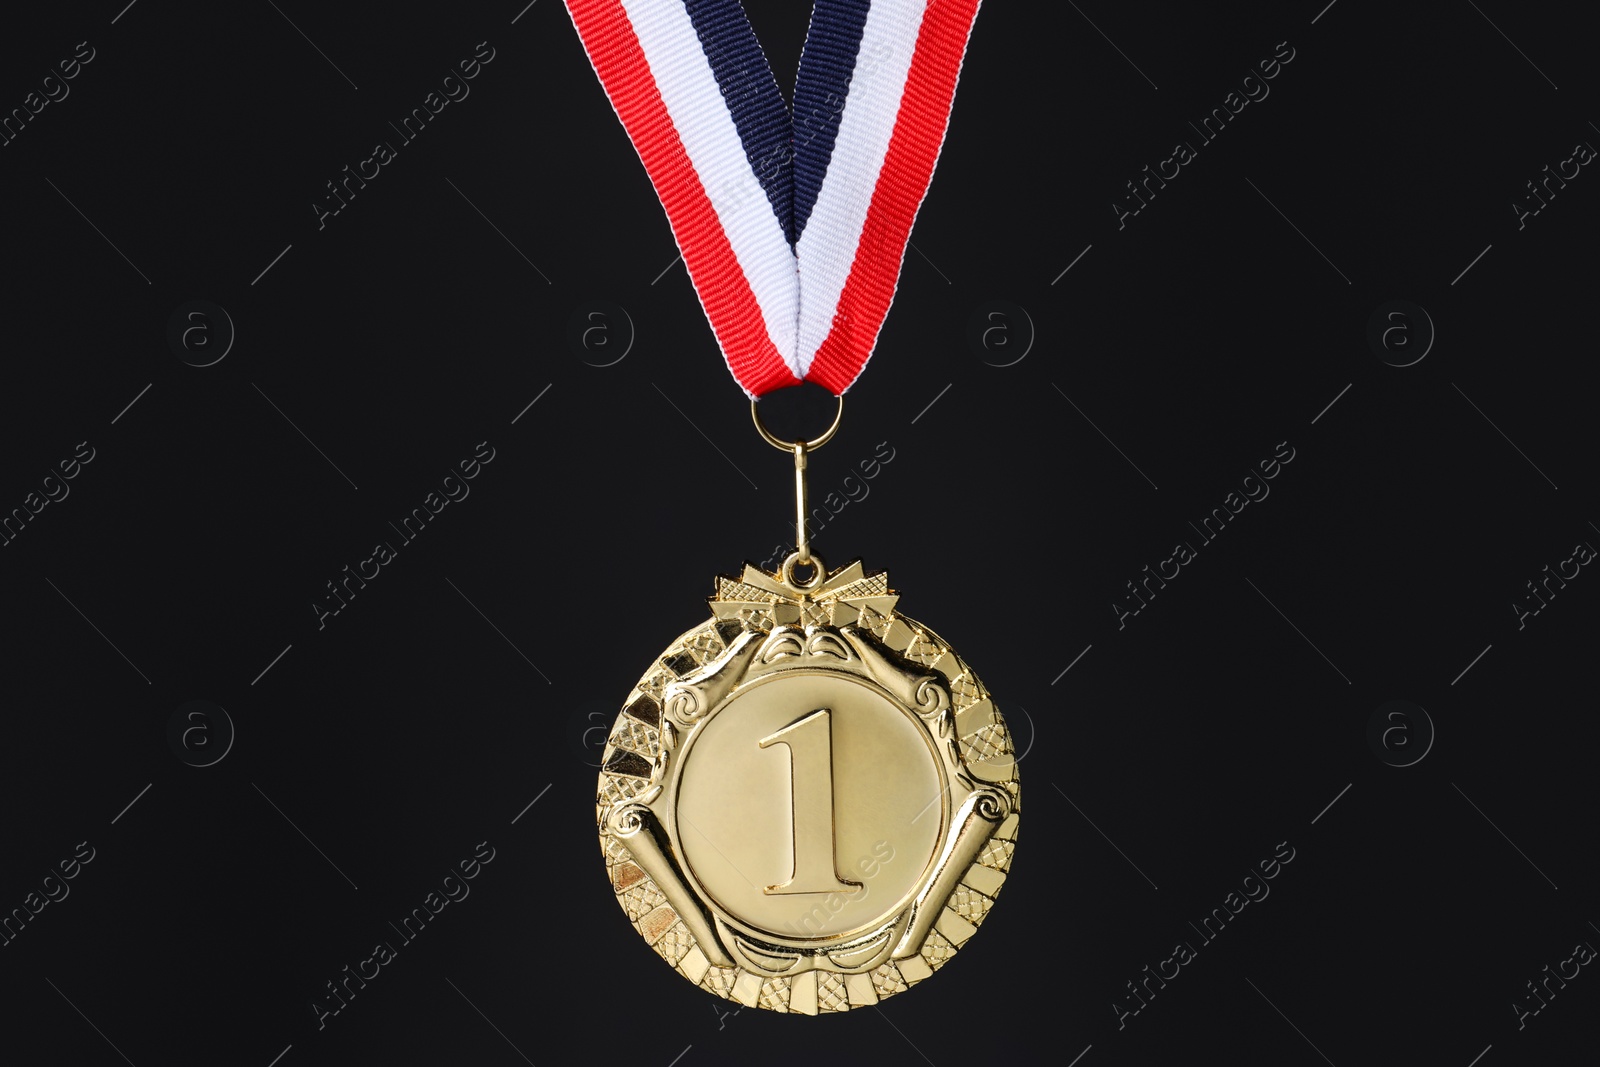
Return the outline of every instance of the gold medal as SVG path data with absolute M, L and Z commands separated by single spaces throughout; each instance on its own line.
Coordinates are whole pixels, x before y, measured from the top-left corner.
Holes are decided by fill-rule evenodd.
M 925 979 L 943 965 L 983 922 L 1008 874 L 1019 824 L 1019 784 L 1010 735 L 990 695 L 965 661 L 930 629 L 900 614 L 885 573 L 866 573 L 859 561 L 829 572 L 805 538 L 805 456 L 832 435 L 789 446 L 762 430 L 764 437 L 796 455 L 798 549 L 772 574 L 747 563 L 739 578 L 717 578 L 709 619 L 672 641 L 630 692 L 605 747 L 597 794 L 597 820 L 609 881 L 626 916 L 655 952 L 696 985 L 747 1006 L 814 1015 L 873 1004 Z
M 670 644 L 631 691 L 603 750 L 596 814 L 609 880 L 623 911 L 649 945 L 690 982 L 743 1005 L 813 1015 L 877 1003 L 931 976 L 976 932 L 1008 875 L 1018 826 L 1019 790 L 1011 738 L 988 692 L 964 661 L 932 631 L 899 614 L 885 573 L 867 573 L 858 562 L 830 572 L 808 547 L 805 473 L 808 454 L 832 438 L 840 419 L 814 441 L 785 442 L 763 427 L 755 401 L 773 391 L 810 381 L 842 399 L 871 356 L 940 149 L 978 0 L 898 0 L 814 5 L 791 103 L 785 101 L 739 3 L 690 4 L 672 0 L 566 0 L 589 58 L 659 195 L 708 320 L 764 440 L 794 457 L 797 509 L 796 549 L 774 573 L 747 564 L 738 578 L 718 578 L 708 619 Z

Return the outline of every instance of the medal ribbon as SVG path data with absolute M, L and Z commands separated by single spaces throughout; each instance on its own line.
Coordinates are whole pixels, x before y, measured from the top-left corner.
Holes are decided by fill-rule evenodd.
M 892 302 L 911 228 L 926 192 L 944 139 L 959 72 L 979 0 L 815 0 L 790 112 L 738 0 L 565 0 L 588 56 L 660 197 L 691 279 L 731 372 L 750 398 L 810 380 L 842 396 L 864 368 Z

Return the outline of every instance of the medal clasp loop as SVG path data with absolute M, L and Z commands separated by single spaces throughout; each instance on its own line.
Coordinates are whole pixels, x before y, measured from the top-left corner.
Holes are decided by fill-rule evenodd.
M 813 555 L 806 561 L 801 561 L 798 551 L 787 556 L 779 570 L 779 576 L 784 583 L 800 594 L 810 593 L 820 587 L 827 578 L 827 568 L 820 557 Z M 801 567 L 809 567 L 811 572 L 809 577 L 803 580 L 796 578 L 795 570 Z
M 794 565 L 813 568 L 812 580 L 798 584 L 797 588 L 807 589 L 820 585 L 823 575 L 820 563 L 814 563 L 810 550 L 807 523 L 808 504 L 806 478 L 807 454 L 831 441 L 842 421 L 843 395 L 837 397 L 838 404 L 833 421 L 822 434 L 810 441 L 787 442 L 775 436 L 762 422 L 757 400 L 751 400 L 752 420 L 762 438 L 774 447 L 792 454 L 795 466 L 796 532 L 796 552 L 786 561 L 782 572 L 785 580 L 794 585 L 792 574 Z
M 762 422 L 757 400 L 751 400 L 751 414 L 755 427 L 766 442 L 782 451 L 791 452 L 797 442 L 785 441 L 775 436 Z M 816 438 L 803 443 L 808 451 L 816 450 L 831 440 L 838 430 L 842 419 L 843 399 L 842 395 L 837 398 L 836 413 L 832 422 L 826 430 Z

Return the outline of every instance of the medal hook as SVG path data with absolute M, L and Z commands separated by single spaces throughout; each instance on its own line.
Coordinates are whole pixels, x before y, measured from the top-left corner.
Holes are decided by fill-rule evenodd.
M 796 442 L 792 445 L 795 468 L 795 487 L 797 514 L 796 535 L 796 549 L 797 563 L 802 566 L 810 566 L 812 562 L 809 547 L 809 537 L 806 520 L 808 507 L 806 473 L 807 459 L 807 444 L 803 442 Z
M 791 587 L 803 593 L 818 588 L 826 578 L 826 568 L 822 560 L 811 554 L 807 526 L 808 500 L 806 474 L 808 450 L 811 446 L 806 442 L 795 442 L 791 445 L 795 467 L 796 533 L 796 551 L 786 558 L 779 572 L 781 579 Z M 810 569 L 810 576 L 802 580 L 796 577 L 796 568 Z
M 757 401 L 751 401 L 752 419 L 762 438 L 774 447 L 792 454 L 795 468 L 796 531 L 796 551 L 785 560 L 780 572 L 782 580 L 798 589 L 807 590 L 819 587 L 825 577 L 825 569 L 820 559 L 812 557 L 807 527 L 808 500 L 806 474 L 808 453 L 826 444 L 836 433 L 842 419 L 843 399 L 840 395 L 832 424 L 821 435 L 810 441 L 787 442 L 775 436 L 762 422 Z M 811 576 L 803 581 L 797 581 L 794 572 L 797 567 L 811 569 Z

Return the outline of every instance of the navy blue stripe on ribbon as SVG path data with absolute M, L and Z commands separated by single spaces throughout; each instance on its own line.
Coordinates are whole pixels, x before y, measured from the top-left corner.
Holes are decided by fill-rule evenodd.
M 768 62 L 738 0 L 685 0 L 685 6 L 733 121 L 750 164 L 790 244 L 796 239 L 793 220 L 792 121 Z M 727 198 L 727 191 L 708 189 L 707 193 L 715 204 Z
M 863 30 L 870 5 L 869 0 L 816 0 L 797 75 L 792 123 L 794 148 L 791 243 L 798 241 L 817 200 L 827 172 L 858 56 Z

